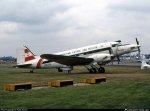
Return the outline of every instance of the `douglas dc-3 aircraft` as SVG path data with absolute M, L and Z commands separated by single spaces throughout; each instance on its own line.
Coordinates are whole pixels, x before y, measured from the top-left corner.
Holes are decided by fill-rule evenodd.
M 93 45 L 83 47 L 75 49 L 65 51 L 57 53 L 51 54 L 43 54 L 39 56 L 34 55 L 29 49 L 25 46 L 21 49 L 16 52 L 18 52 L 17 57 L 17 63 L 16 67 L 19 68 L 29 68 L 31 69 L 30 72 L 33 72 L 34 69 L 39 68 L 57 68 L 59 72 L 68 71 L 68 73 L 72 71 L 74 66 L 81 65 L 85 66 L 90 73 L 94 73 L 98 72 L 101 73 L 105 73 L 105 68 L 102 66 L 114 60 L 114 58 L 117 58 L 119 62 L 119 56 L 132 52 L 139 51 L 141 50 L 139 48 L 140 46 L 138 41 L 136 37 L 136 40 L 137 44 L 126 44 L 122 45 L 120 40 L 113 42 L 109 42 L 101 43 Z

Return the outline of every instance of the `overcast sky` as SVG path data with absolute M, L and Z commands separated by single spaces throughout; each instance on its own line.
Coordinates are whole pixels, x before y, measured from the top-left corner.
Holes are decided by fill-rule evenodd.
M 70 49 L 103 42 L 107 41 L 111 41 L 122 40 L 122 43 L 135 43 L 136 36 L 139 39 L 142 53 L 150 53 L 150 0 L 0 0 L 0 56 L 12 56 L 16 57 L 16 48 L 25 45 L 29 47 L 35 54 L 39 55 L 45 53 L 53 53 Z

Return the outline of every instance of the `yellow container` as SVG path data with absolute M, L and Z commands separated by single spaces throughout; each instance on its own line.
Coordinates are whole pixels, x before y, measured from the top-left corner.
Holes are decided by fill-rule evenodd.
M 18 89 L 15 89 L 15 86 L 17 85 L 13 84 L 12 85 L 8 85 L 9 91 L 14 91 Z
M 3 86 L 2 89 L 4 90 L 13 91 L 20 90 L 31 89 L 32 88 L 32 84 L 30 83 L 19 83 L 17 84 L 8 84 Z
M 8 88 L 9 90 L 8 85 L 3 85 L 2 89 L 4 90 L 8 90 Z
M 69 85 L 73 85 L 73 80 L 58 80 L 53 82 L 49 81 L 48 84 L 48 86 L 59 87 L 68 86 Z
M 95 84 L 103 82 L 106 82 L 106 78 L 104 77 L 100 77 L 102 78 L 91 78 L 83 79 L 83 81 L 82 82 L 91 84 Z

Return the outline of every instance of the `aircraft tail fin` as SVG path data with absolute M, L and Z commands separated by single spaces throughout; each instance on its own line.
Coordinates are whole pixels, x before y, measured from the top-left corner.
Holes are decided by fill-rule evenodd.
M 25 46 L 21 48 L 17 48 L 17 64 L 19 64 L 30 61 L 35 59 L 35 55 L 30 51 L 28 47 Z

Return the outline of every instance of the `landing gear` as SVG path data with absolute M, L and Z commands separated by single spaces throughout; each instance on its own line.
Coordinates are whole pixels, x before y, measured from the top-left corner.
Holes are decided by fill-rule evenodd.
M 60 68 L 58 68 L 58 72 L 62 72 L 64 71 Z
M 29 71 L 31 72 L 29 73 L 34 73 L 34 69 L 33 69 Z
M 90 73 L 98 73 L 96 72 L 101 73 L 105 73 L 105 68 L 103 67 L 96 68 L 98 67 L 92 65 L 90 68 L 86 66 L 85 66 Z
M 97 69 L 95 68 L 90 68 L 89 71 L 91 73 L 97 73 Z

